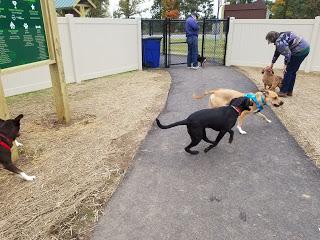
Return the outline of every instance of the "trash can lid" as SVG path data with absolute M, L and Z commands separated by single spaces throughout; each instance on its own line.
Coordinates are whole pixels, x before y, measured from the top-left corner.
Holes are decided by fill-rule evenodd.
M 160 40 L 164 37 L 158 36 L 146 36 L 148 37 L 144 37 L 141 39 L 146 40 Z

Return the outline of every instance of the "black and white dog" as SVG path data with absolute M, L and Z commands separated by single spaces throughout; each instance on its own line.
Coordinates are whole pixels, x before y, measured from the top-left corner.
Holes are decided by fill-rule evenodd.
M 207 152 L 218 144 L 223 137 L 227 132 L 230 134 L 229 143 L 233 142 L 233 137 L 234 133 L 232 129 L 242 111 L 250 111 L 250 107 L 254 104 L 249 98 L 245 97 L 240 97 L 231 100 L 229 106 L 225 106 L 217 108 L 205 109 L 192 113 L 189 117 L 184 120 L 180 121 L 167 125 L 162 125 L 158 119 L 156 119 L 157 125 L 162 129 L 166 129 L 181 125 L 186 125 L 189 134 L 191 139 L 191 143 L 186 147 L 185 146 L 185 151 L 191 154 L 197 154 L 200 152 L 189 150 L 194 146 L 198 145 L 201 140 L 211 144 L 203 151 Z M 220 131 L 215 141 L 209 140 L 206 135 L 206 128 L 210 128 L 216 131 Z
M 20 115 L 13 119 L 5 120 L 0 119 L 0 162 L 4 167 L 7 170 L 17 174 L 23 179 L 27 181 L 31 181 L 35 179 L 35 176 L 29 176 L 21 170 L 15 166 L 12 162 L 11 155 L 11 149 L 13 145 L 13 141 L 15 141 L 17 145 L 22 145 L 16 141 L 16 139 L 20 134 L 19 135 L 20 127 L 20 121 L 23 117 L 22 113 Z
M 206 57 L 201 57 L 201 55 L 198 55 L 197 60 L 200 64 L 202 68 L 203 66 L 204 68 L 204 64 L 205 64 L 207 60 Z

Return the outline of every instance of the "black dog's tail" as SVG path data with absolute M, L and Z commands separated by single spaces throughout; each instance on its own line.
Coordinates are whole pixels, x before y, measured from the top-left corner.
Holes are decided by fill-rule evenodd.
M 156 119 L 156 122 L 159 128 L 164 129 L 166 129 L 181 125 L 186 125 L 187 123 L 187 121 L 185 120 L 180 121 L 167 125 L 162 125 L 158 119 Z

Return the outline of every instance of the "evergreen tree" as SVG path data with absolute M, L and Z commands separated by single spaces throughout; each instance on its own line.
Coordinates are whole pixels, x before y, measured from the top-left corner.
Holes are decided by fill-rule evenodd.
M 109 4 L 109 0 L 92 0 L 92 1 L 96 6 L 98 8 L 94 9 L 95 8 L 91 9 L 88 15 L 90 16 L 88 17 L 109 17 L 109 11 L 108 13 Z
M 150 11 L 153 19 L 161 19 L 162 17 L 162 0 L 154 0 L 154 2 L 152 6 L 151 7 Z
M 135 15 L 140 14 L 146 10 L 141 10 L 139 7 L 140 4 L 143 3 L 143 0 L 120 0 L 119 3 L 119 7 L 113 14 L 114 17 L 118 18 L 122 17 L 129 18 Z

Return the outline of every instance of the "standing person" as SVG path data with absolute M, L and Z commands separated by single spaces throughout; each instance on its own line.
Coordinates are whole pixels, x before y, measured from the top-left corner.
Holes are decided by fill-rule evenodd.
M 278 95 L 282 97 L 292 96 L 294 86 L 296 77 L 296 73 L 299 69 L 300 66 L 304 59 L 308 56 L 310 49 L 310 45 L 306 40 L 292 32 L 281 32 L 271 31 L 266 35 L 266 39 L 268 42 L 268 44 L 273 43 L 276 47 L 276 49 L 272 60 L 272 64 L 269 67 L 269 69 L 272 69 L 274 64 L 277 60 L 280 54 L 285 56 L 284 63 L 284 77 L 283 81 L 282 86 Z
M 198 14 L 199 13 L 193 12 L 190 17 L 186 20 L 185 28 L 187 40 L 188 48 L 187 64 L 188 68 L 197 69 L 199 68 L 197 59 L 198 57 L 198 38 L 199 26 L 197 22 Z

